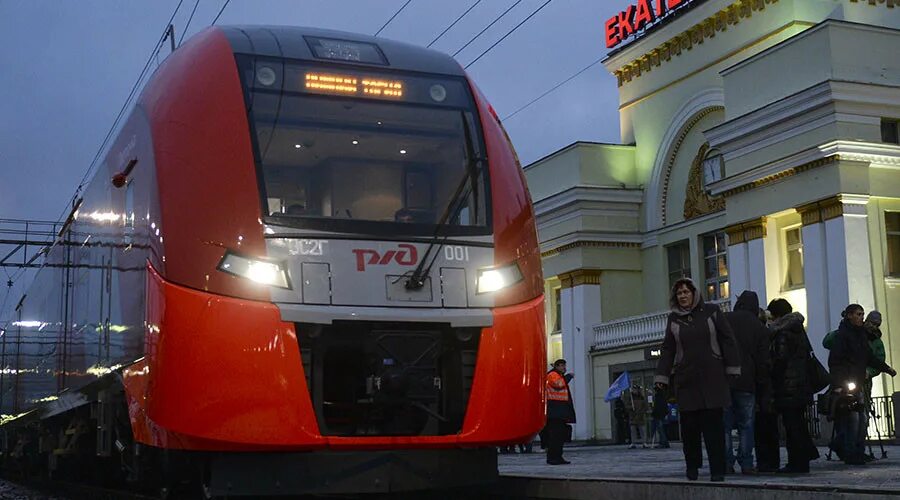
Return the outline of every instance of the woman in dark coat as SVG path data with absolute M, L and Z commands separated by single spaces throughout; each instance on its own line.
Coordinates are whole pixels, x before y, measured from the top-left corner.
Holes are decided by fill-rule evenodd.
M 730 388 L 727 376 L 739 376 L 741 372 L 741 360 L 732 330 L 718 306 L 704 304 L 696 287 L 690 279 L 680 279 L 673 286 L 670 301 L 672 311 L 669 315 L 660 359 L 657 366 L 655 380 L 659 388 L 664 389 L 669 385 L 670 377 L 674 375 L 674 393 L 679 406 L 687 479 L 696 481 L 702 460 L 701 435 L 705 442 L 710 465 L 711 481 L 723 481 L 726 467 L 724 446 L 725 434 L 722 409 L 730 405 Z
M 770 328 L 772 332 L 772 370 L 774 405 L 781 417 L 786 434 L 785 439 L 788 455 L 788 463 L 778 472 L 787 473 L 809 473 L 809 460 L 819 456 L 809 434 L 808 424 L 804 411 L 812 402 L 813 391 L 807 375 L 807 361 L 810 355 L 811 347 L 803 326 L 804 318 L 800 313 L 792 312 L 792 306 L 784 299 L 775 299 L 769 304 L 768 309 L 773 318 Z

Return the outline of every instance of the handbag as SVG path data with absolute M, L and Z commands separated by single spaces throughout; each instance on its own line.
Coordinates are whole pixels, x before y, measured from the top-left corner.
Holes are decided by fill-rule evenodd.
M 812 352 L 810 352 L 810 356 L 807 360 L 807 373 L 813 393 L 817 393 L 825 389 L 829 385 L 830 381 L 828 372 Z
M 806 362 L 806 368 L 807 378 L 811 387 L 813 394 L 818 393 L 826 388 L 830 383 L 830 377 L 829 373 L 815 355 L 809 342 L 808 338 L 805 339 L 808 347 L 808 356 Z

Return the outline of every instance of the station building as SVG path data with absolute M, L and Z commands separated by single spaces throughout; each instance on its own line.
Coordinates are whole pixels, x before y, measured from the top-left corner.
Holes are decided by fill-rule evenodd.
M 850 302 L 881 310 L 888 365 L 900 366 L 900 50 L 900 0 L 641 0 L 600 26 L 608 46 L 614 47 L 603 63 L 618 81 L 621 145 L 576 142 L 524 168 L 536 209 L 546 283 L 548 358 L 565 357 L 576 376 L 571 385 L 576 403 L 575 439 L 612 440 L 614 425 L 610 404 L 602 399 L 612 380 L 627 369 L 633 381 L 649 389 L 666 322 L 670 284 L 684 275 L 694 279 L 706 299 L 728 309 L 742 290 L 756 290 L 762 304 L 781 296 L 806 317 L 806 327 L 820 361 L 828 362 L 820 340 L 839 324 L 841 310 Z M 881 375 L 875 382 L 874 395 L 889 395 L 900 390 L 900 380 Z

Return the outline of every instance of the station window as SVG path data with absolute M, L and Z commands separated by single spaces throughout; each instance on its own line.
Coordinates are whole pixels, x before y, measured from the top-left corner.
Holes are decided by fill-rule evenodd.
M 882 142 L 896 144 L 900 144 L 900 120 L 892 119 L 881 119 L 881 130 Z
M 669 288 L 671 288 L 678 279 L 691 276 L 689 243 L 686 240 L 667 247 L 668 268 L 669 278 Z
M 726 236 L 723 231 L 703 236 L 704 275 L 706 290 L 706 297 L 709 302 L 716 302 L 727 300 L 730 296 L 728 277 Z
M 797 227 L 789 228 L 784 231 L 785 273 L 785 277 L 784 288 L 788 290 L 804 287 L 803 252 L 802 234 L 801 227 Z
M 561 288 L 558 287 L 553 289 L 553 328 L 552 332 L 561 332 L 561 317 L 562 313 L 561 308 Z
M 900 277 L 900 212 L 885 212 L 885 219 L 887 246 L 887 271 L 890 276 L 896 277 Z

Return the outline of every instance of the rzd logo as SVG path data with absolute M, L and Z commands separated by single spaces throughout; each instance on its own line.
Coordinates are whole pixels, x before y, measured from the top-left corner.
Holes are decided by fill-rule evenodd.
M 418 258 L 416 249 L 413 245 L 407 244 L 398 244 L 399 250 L 387 250 L 382 256 L 376 250 L 370 249 L 353 249 L 352 252 L 356 255 L 357 271 L 365 271 L 366 264 L 371 265 L 388 265 L 393 259 L 398 265 L 409 266 L 416 265 Z

